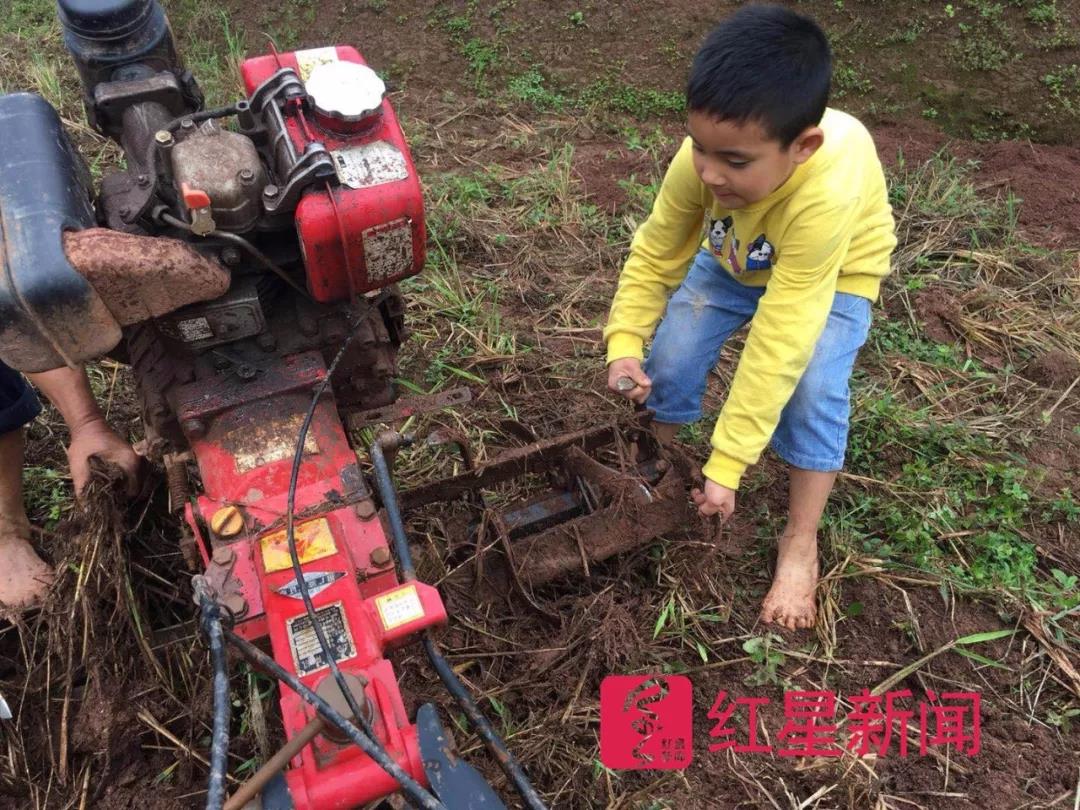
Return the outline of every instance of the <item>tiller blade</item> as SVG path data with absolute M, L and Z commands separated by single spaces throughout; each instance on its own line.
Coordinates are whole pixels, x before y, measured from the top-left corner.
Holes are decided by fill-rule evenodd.
M 695 514 L 688 495 L 694 465 L 679 451 L 659 447 L 647 426 L 649 415 L 641 413 L 629 422 L 613 423 L 539 441 L 520 423 L 508 423 L 510 433 L 535 439 L 524 446 L 508 450 L 486 464 L 471 466 L 471 454 L 460 436 L 447 434 L 430 437 L 428 442 L 458 444 L 470 470 L 458 475 L 416 487 L 401 494 L 402 505 L 407 509 L 461 499 L 473 505 L 478 513 L 473 526 L 477 549 L 489 549 L 471 570 L 466 565 L 453 578 L 481 574 L 490 584 L 514 585 L 529 590 L 557 579 L 589 573 L 591 567 L 615 555 L 632 551 L 664 534 L 690 526 Z M 547 477 L 548 491 L 500 510 L 490 506 L 482 491 L 505 482 L 539 474 Z

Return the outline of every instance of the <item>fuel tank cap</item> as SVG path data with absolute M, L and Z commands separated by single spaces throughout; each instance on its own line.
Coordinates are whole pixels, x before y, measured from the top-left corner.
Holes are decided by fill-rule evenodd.
M 353 124 L 362 123 L 379 113 L 386 90 L 385 82 L 370 67 L 349 61 L 333 61 L 318 65 L 313 69 L 305 84 L 308 93 L 317 113 L 330 119 L 329 123 L 338 122 Z

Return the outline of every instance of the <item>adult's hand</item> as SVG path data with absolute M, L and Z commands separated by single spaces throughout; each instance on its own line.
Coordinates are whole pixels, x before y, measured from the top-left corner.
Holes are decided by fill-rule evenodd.
M 85 371 L 81 368 L 63 367 L 49 371 L 27 375 L 45 395 L 61 414 L 70 431 L 71 442 L 67 452 L 76 494 L 81 494 L 90 479 L 90 457 L 98 456 L 104 461 L 115 464 L 123 470 L 131 496 L 136 496 L 140 487 L 141 459 L 128 444 L 110 428 L 95 400 Z
M 67 450 L 70 469 L 76 495 L 82 495 L 91 478 L 91 458 L 96 457 L 105 462 L 116 465 L 123 471 L 129 496 L 133 497 L 138 494 L 141 484 L 142 458 L 137 455 L 129 443 L 123 440 L 103 419 L 84 424 L 72 430 L 71 442 Z

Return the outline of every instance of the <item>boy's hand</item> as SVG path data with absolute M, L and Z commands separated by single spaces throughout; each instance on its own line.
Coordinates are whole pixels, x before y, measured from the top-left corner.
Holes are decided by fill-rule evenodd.
M 706 478 L 704 491 L 696 488 L 691 491 L 691 498 L 697 506 L 701 515 L 706 517 L 718 514 L 724 522 L 731 516 L 735 508 L 735 491 Z
M 648 398 L 651 392 L 651 380 L 646 376 L 638 359 L 634 358 L 622 358 L 614 361 L 608 366 L 608 388 L 638 404 L 643 404 Z M 629 380 L 635 385 L 631 386 L 625 382 L 621 385 L 619 381 L 624 378 Z

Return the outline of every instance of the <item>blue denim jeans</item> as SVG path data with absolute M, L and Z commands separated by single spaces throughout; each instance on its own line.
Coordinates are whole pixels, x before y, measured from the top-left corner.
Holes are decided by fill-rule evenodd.
M 33 390 L 19 373 L 0 363 L 0 434 L 8 433 L 22 427 L 34 419 L 40 412 L 41 406 Z
M 647 404 L 659 422 L 683 424 L 701 419 L 701 401 L 705 392 L 708 372 L 716 365 L 722 346 L 731 334 L 750 321 L 766 288 L 742 285 L 723 269 L 708 251 L 699 251 L 682 285 L 672 295 L 644 366 L 654 386 Z M 782 413 L 770 444 L 780 457 L 793 467 L 815 471 L 837 471 L 843 466 L 847 440 L 850 409 L 849 381 L 857 354 L 867 337 L 871 319 L 871 302 L 866 298 L 838 292 L 809 364 Z

